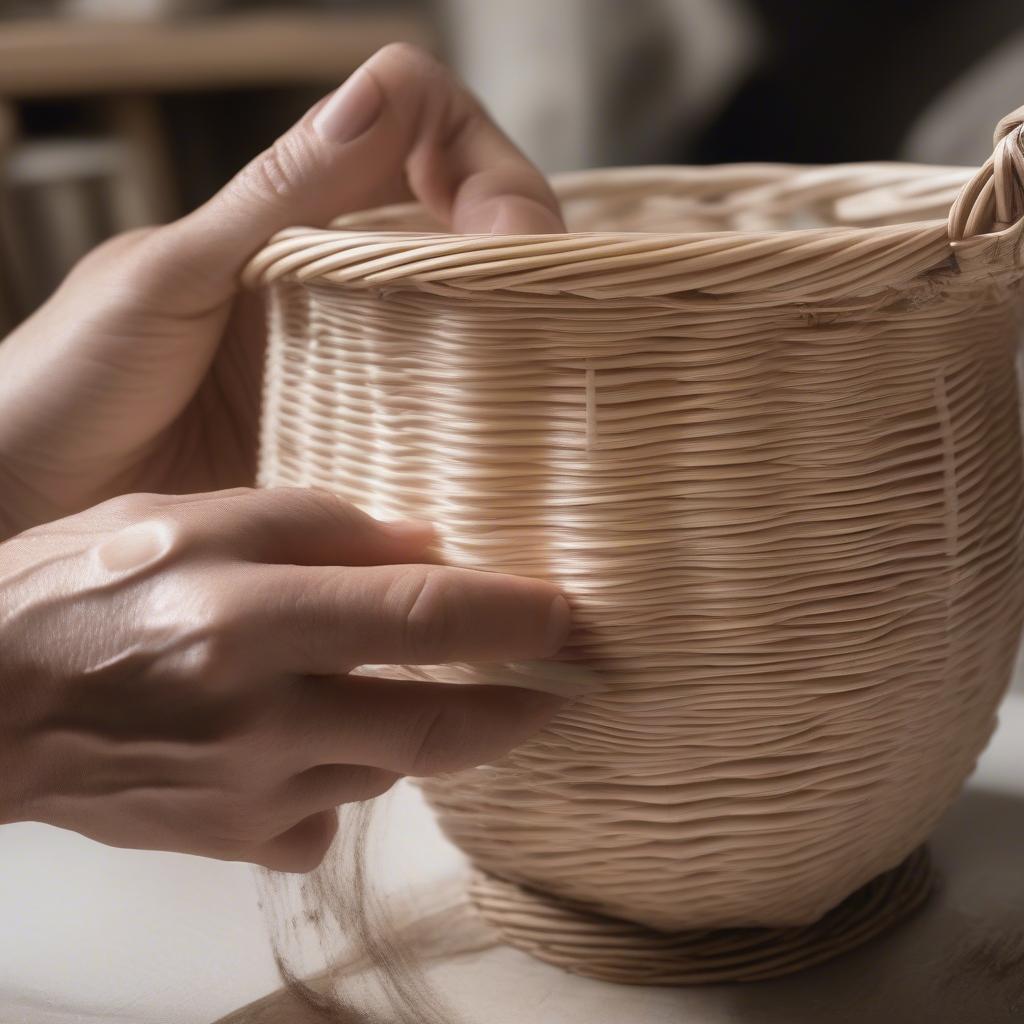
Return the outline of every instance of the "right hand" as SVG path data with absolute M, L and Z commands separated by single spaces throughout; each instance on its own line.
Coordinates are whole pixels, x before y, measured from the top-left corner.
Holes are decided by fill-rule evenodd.
M 171 850 L 257 863 L 285 871 L 309 871 L 321 861 L 336 830 L 335 806 L 377 796 L 402 775 L 429 775 L 493 761 L 546 723 L 559 705 L 551 696 L 507 687 L 399 682 L 350 675 L 361 664 L 519 661 L 550 656 L 565 642 L 569 608 L 554 586 L 533 580 L 419 563 L 434 536 L 428 525 L 380 523 L 325 492 L 284 489 L 242 489 L 181 497 L 132 494 L 26 532 L 0 545 L 0 821 L 35 820 L 74 830 L 113 846 Z
M 382 49 L 197 210 L 172 223 L 115 237 L 84 258 L 48 302 L 0 344 L 0 537 L 71 514 L 126 491 L 193 493 L 251 484 L 255 477 L 266 323 L 261 292 L 240 292 L 241 269 L 275 232 L 293 225 L 324 225 L 336 215 L 415 195 L 439 222 L 457 232 L 532 233 L 564 230 L 557 201 L 546 181 L 493 122 L 466 88 L 430 56 L 403 43 Z

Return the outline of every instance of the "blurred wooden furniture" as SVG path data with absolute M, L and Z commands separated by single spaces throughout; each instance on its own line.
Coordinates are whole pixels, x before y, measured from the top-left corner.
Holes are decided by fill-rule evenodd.
M 0 95 L 19 97 L 62 96 L 121 92 L 158 92 L 234 86 L 309 83 L 340 80 L 380 46 L 398 40 L 429 44 L 431 36 L 426 18 L 414 11 L 401 8 L 379 12 L 373 9 L 326 12 L 283 10 L 157 22 L 108 22 L 56 19 L 0 21 Z
M 394 40 L 432 45 L 431 23 L 420 6 L 379 5 L 316 11 L 292 7 L 167 20 L 97 20 L 65 17 L 0 20 L 0 337 L 47 296 L 78 257 L 109 234 L 177 217 L 190 202 L 178 195 L 174 180 L 195 183 L 163 117 L 162 96 L 244 89 L 321 89 L 325 92 L 340 82 L 379 47 Z M 88 135 L 33 133 L 27 126 L 18 139 L 19 115 L 43 105 L 80 110 Z M 267 119 L 267 144 L 273 136 L 273 119 Z M 239 165 L 252 153 L 238 152 Z

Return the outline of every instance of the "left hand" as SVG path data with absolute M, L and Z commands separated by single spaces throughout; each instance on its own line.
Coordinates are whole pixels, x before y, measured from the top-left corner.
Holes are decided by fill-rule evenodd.
M 381 794 L 401 775 L 430 775 L 494 761 L 549 721 L 561 702 L 546 695 L 512 687 L 395 681 L 352 674 L 365 664 L 516 661 L 551 656 L 564 644 L 569 615 L 553 585 L 489 572 L 417 564 L 434 535 L 421 524 L 381 524 L 331 495 L 311 489 L 270 488 L 185 496 L 125 495 L 0 543 L 0 823 L 33 820 L 73 830 L 114 846 L 170 850 L 254 862 L 282 870 L 310 871 L 324 856 L 336 828 L 335 806 Z
M 117 237 L 87 256 L 46 304 L 0 345 L 0 538 L 73 513 L 116 494 L 138 491 L 189 493 L 252 484 L 255 472 L 257 419 L 264 343 L 260 297 L 238 293 L 238 275 L 250 257 L 276 231 L 294 224 L 321 225 L 340 214 L 413 194 L 456 232 L 537 233 L 563 229 L 557 203 L 544 180 L 461 85 L 426 53 L 399 43 L 378 52 L 337 91 L 317 105 L 201 208 L 174 223 Z

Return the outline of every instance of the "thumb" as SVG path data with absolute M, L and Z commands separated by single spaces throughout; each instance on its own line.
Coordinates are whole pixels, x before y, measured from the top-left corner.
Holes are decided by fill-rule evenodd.
M 161 276 L 165 289 L 179 282 L 180 301 L 201 309 L 230 297 L 244 264 L 272 234 L 290 225 L 322 225 L 341 214 L 373 205 L 386 185 L 404 177 L 415 196 L 441 221 L 459 232 L 541 233 L 564 230 L 556 199 L 541 174 L 496 125 L 474 97 L 446 69 L 426 53 L 406 44 L 392 44 L 377 52 L 336 91 L 312 108 L 298 123 L 246 167 L 202 208 L 158 232 L 154 247 L 166 265 Z

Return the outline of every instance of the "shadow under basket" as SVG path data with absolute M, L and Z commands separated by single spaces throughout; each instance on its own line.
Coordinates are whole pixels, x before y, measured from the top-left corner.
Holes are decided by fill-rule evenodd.
M 438 558 L 449 564 L 555 581 L 573 605 L 574 635 L 556 662 L 495 666 L 373 666 L 395 678 L 534 686 L 572 697 L 548 728 L 496 763 L 423 782 L 442 828 L 478 868 L 473 902 L 512 944 L 575 972 L 623 982 L 675 984 L 767 978 L 819 962 L 871 938 L 921 905 L 931 883 L 922 846 L 984 749 L 1012 669 L 1024 609 L 1024 498 L 1017 377 L 1024 167 L 1020 109 L 999 124 L 994 155 L 979 171 L 879 163 L 813 169 L 770 165 L 592 171 L 555 180 L 571 231 L 539 236 L 448 235 L 415 205 L 348 216 L 328 230 L 290 228 L 252 260 L 247 279 L 271 293 L 260 483 L 324 487 L 384 518 L 413 517 L 438 524 Z

